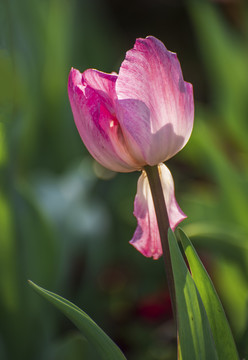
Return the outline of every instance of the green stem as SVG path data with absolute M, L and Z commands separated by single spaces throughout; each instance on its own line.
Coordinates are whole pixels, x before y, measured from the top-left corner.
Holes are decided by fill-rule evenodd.
M 161 241 L 167 281 L 170 294 L 173 312 L 174 318 L 176 321 L 176 306 L 175 287 L 172 269 L 169 247 L 168 238 L 169 220 L 163 192 L 160 177 L 159 170 L 158 166 L 145 166 L 144 169 L 148 177 L 149 184 L 150 186 L 154 204 Z

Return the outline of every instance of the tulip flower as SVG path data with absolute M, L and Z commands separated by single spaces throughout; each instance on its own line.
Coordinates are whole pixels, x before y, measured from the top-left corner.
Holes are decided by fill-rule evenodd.
M 87 149 L 96 160 L 105 167 L 113 171 L 122 172 L 142 171 L 138 184 L 134 207 L 134 214 L 137 219 L 138 225 L 131 242 L 143 255 L 157 259 L 162 255 L 162 249 L 156 216 L 148 179 L 144 169 L 148 166 L 158 166 L 170 226 L 172 230 L 186 217 L 180 208 L 175 199 L 173 178 L 169 170 L 163 163 L 181 150 L 187 142 L 192 132 L 194 113 L 193 92 L 191 84 L 184 81 L 179 61 L 175 53 L 168 51 L 162 42 L 154 37 L 150 36 L 144 39 L 137 39 L 133 48 L 127 52 L 125 58 L 120 67 L 119 74 L 114 73 L 108 74 L 91 68 L 82 73 L 72 68 L 69 76 L 68 89 L 70 102 L 76 125 L 80 135 Z

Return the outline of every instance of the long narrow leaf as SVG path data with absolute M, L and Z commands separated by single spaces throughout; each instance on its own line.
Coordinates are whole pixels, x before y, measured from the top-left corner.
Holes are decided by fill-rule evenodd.
M 181 357 L 184 360 L 217 360 L 218 358 L 210 327 L 204 307 L 195 284 L 187 268 L 180 251 L 174 234 L 169 228 L 168 237 L 175 285 L 177 308 L 177 317 L 179 338 Z
M 104 332 L 88 315 L 75 305 L 60 296 L 49 291 L 44 289 L 30 281 L 29 282 L 32 288 L 40 295 L 49 301 L 68 317 L 78 328 L 88 340 L 95 348 L 99 355 L 99 359 L 108 360 L 122 360 L 126 359 L 122 352 L 117 346 Z
M 194 281 L 200 294 L 202 300 L 206 311 L 215 342 L 219 360 L 237 360 L 239 359 L 236 347 L 233 338 L 224 310 L 210 278 L 188 237 L 186 235 L 180 228 L 177 231 L 190 267 L 191 273 Z

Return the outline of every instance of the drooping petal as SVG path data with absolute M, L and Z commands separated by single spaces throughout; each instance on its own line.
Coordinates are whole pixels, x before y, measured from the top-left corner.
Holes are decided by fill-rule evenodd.
M 158 228 L 156 216 L 151 193 L 147 177 L 143 170 L 142 173 L 138 180 L 137 188 L 137 192 L 134 203 L 134 214 L 137 219 L 137 227 L 130 243 L 140 252 L 147 257 L 152 257 L 157 260 L 162 254 L 162 250 Z
M 159 165 L 160 175 L 161 182 L 164 196 L 167 209 L 170 226 L 173 231 L 174 231 L 177 225 L 187 217 L 183 212 L 179 206 L 176 200 L 175 195 L 174 181 L 172 175 L 170 171 L 166 165 L 162 163 L 162 164 Z
M 157 260 L 162 254 L 162 249 L 155 211 L 151 191 L 146 173 L 143 171 L 138 181 L 137 192 L 134 204 L 134 214 L 137 219 L 137 227 L 133 237 L 130 243 L 146 257 L 152 257 Z M 161 182 L 169 219 L 170 226 L 174 232 L 175 228 L 186 216 L 180 208 L 175 198 L 174 187 L 174 182 L 171 174 L 168 168 L 163 164 L 159 164 Z
M 152 166 L 167 160 L 181 150 L 188 140 L 192 131 L 194 114 L 193 95 L 192 85 L 184 81 L 181 69 L 180 64 L 175 53 L 170 52 L 165 48 L 164 44 L 157 39 L 151 36 L 144 39 L 137 39 L 133 49 L 126 53 L 126 57 L 121 66 L 119 75 L 116 81 L 116 92 L 118 100 L 116 105 L 118 118 L 129 146 L 129 151 L 136 154 L 138 148 L 146 163 Z
M 125 172 L 133 171 L 140 167 L 134 159 L 130 155 L 126 148 L 125 141 L 118 121 L 116 118 L 113 102 L 113 98 L 115 95 L 115 84 L 117 75 L 111 74 L 106 74 L 92 69 L 85 71 L 82 75 L 78 70 L 72 69 L 69 76 L 68 87 L 69 97 L 76 125 L 80 135 L 86 147 L 93 157 L 100 163 L 107 168 L 114 171 Z

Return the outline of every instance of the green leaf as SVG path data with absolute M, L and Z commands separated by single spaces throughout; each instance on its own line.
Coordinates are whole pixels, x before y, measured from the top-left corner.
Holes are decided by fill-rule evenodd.
M 174 277 L 177 307 L 177 318 L 179 338 L 180 348 L 181 353 L 180 358 L 184 360 L 217 360 L 218 358 L 210 327 L 204 307 L 195 284 L 187 268 L 180 251 L 174 234 L 169 228 L 168 236 L 172 265 L 173 273 Z
M 121 360 L 126 359 L 122 352 L 117 346 L 104 332 L 88 315 L 75 305 L 60 296 L 42 288 L 30 281 L 29 280 L 30 285 L 35 291 L 46 299 L 59 309 L 63 313 L 73 322 L 88 340 L 95 348 L 99 355 L 100 359 L 107 360 Z
M 203 303 L 206 311 L 213 335 L 219 359 L 222 360 L 234 360 L 239 359 L 237 351 L 229 325 L 221 303 L 210 278 L 199 258 L 191 242 L 184 232 L 179 228 L 177 231 L 190 267 L 191 273 L 194 281 L 200 294 Z
M 17 266 L 17 254 L 15 241 L 14 222 L 14 218 L 11 210 L 11 206 L 8 198 L 2 190 L 0 190 L 0 251 L 0 305 L 1 309 L 0 316 L 1 323 L 2 323 L 4 315 L 16 314 L 20 308 L 20 299 L 18 291 L 18 282 L 19 280 Z

